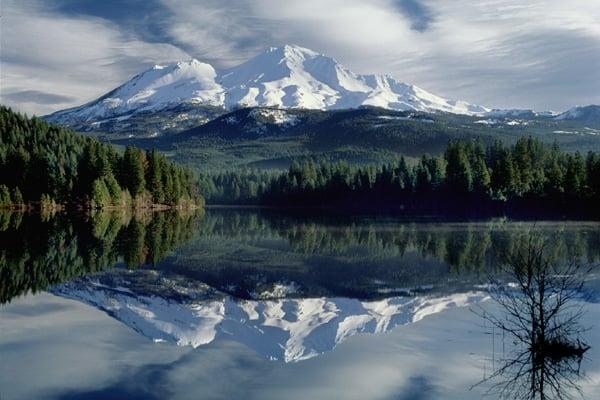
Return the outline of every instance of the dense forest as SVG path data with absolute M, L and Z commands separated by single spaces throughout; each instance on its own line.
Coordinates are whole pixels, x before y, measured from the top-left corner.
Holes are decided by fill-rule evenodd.
M 454 214 L 484 214 L 507 213 L 529 215 L 538 215 L 546 213 L 566 215 L 578 214 L 600 216 L 600 153 L 590 152 L 586 154 L 564 152 L 556 145 L 549 145 L 532 138 L 522 138 L 509 147 L 498 141 L 486 147 L 476 141 L 451 141 L 442 156 L 423 156 L 415 162 L 401 158 L 398 163 L 381 165 L 353 166 L 343 162 L 333 163 L 309 161 L 292 164 L 287 171 L 276 176 L 251 171 L 204 176 L 201 185 L 206 191 L 211 202 L 254 204 L 293 207 L 341 207 L 349 209 L 374 211 L 379 210 L 413 213 Z
M 40 119 L 27 117 L 13 112 L 8 108 L 0 106 L 0 207 L 22 208 L 34 204 L 43 207 L 72 206 L 83 208 L 132 207 L 139 208 L 154 206 L 171 207 L 187 207 L 198 204 L 201 200 L 193 173 L 188 169 L 172 163 L 156 151 L 143 151 L 130 146 L 122 153 L 112 146 L 47 123 Z
M 199 181 L 199 188 L 204 197 L 213 204 L 234 205 L 257 205 L 271 183 L 275 179 L 280 175 L 281 171 L 269 170 L 245 169 L 241 169 L 237 171 L 222 171 L 206 174 L 200 174 Z

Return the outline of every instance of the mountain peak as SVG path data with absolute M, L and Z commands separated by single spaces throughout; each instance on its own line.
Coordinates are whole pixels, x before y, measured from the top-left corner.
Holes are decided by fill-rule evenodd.
M 277 47 L 271 47 L 264 52 L 267 53 L 271 53 L 278 54 L 282 55 L 286 57 L 295 56 L 307 56 L 312 57 L 320 55 L 320 54 L 312 50 L 298 45 L 292 44 L 287 44 Z
M 139 112 L 150 112 L 174 108 L 182 104 L 220 106 L 226 108 L 264 106 L 287 108 L 328 109 L 355 108 L 367 105 L 396 110 L 411 110 L 429 112 L 441 111 L 464 114 L 476 114 L 486 112 L 486 108 L 459 101 L 447 100 L 414 86 L 400 82 L 388 75 L 360 75 L 349 70 L 335 59 L 298 45 L 288 44 L 278 47 L 272 47 L 241 64 L 219 74 L 211 65 L 193 59 L 167 64 L 156 65 L 98 99 L 79 107 L 55 113 L 48 120 L 61 123 L 76 121 L 90 122 L 128 115 Z

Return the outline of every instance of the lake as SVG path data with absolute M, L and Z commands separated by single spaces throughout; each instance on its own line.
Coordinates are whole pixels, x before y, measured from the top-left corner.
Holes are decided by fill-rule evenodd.
M 600 261 L 600 223 L 584 221 L 515 221 L 504 219 L 472 221 L 411 220 L 393 217 L 325 216 L 254 209 L 210 208 L 203 212 L 130 214 L 119 212 L 77 216 L 0 213 L 0 399 L 334 399 L 441 399 L 517 398 L 532 388 L 552 399 L 558 394 L 600 398 L 600 328 L 600 281 L 593 266 Z M 549 324 L 568 323 L 570 343 L 590 345 L 583 356 L 539 356 L 539 349 L 524 339 L 523 343 L 493 321 L 512 321 L 504 297 L 516 302 L 527 300 L 507 266 L 519 259 L 533 242 L 543 244 L 544 260 L 570 273 L 547 272 L 544 279 L 557 284 L 576 283 L 547 294 L 548 303 L 567 293 L 570 307 L 548 318 Z M 512 367 L 522 356 L 528 374 L 520 374 Z M 581 278 L 581 284 L 564 280 L 566 275 Z

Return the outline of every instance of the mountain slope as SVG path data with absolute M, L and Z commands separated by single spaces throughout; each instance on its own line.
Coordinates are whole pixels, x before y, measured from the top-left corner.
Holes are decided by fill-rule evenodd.
M 150 69 L 136 76 L 129 81 L 98 99 L 82 106 L 53 114 L 55 119 L 82 119 L 103 118 L 121 115 L 134 111 L 139 112 L 157 111 L 172 105 L 186 102 L 207 105 L 218 105 L 222 103 L 223 90 L 215 81 L 216 73 L 212 66 L 200 62 L 196 60 L 185 62 L 180 62 L 166 66 L 156 65 Z
M 597 150 L 600 145 L 600 130 L 590 124 L 544 117 L 519 118 L 511 117 L 482 117 L 443 113 L 427 113 L 408 111 L 396 111 L 370 107 L 355 109 L 329 110 L 283 109 L 254 107 L 239 109 L 220 116 L 206 123 L 177 134 L 164 137 L 123 139 L 113 141 L 118 144 L 132 144 L 145 148 L 156 148 L 173 155 L 176 160 L 203 168 L 227 169 L 240 166 L 248 166 L 266 168 L 287 168 L 292 160 L 308 157 L 332 161 L 343 160 L 353 163 L 378 163 L 396 160 L 400 154 L 417 157 L 425 153 L 437 154 L 443 151 L 450 140 L 473 139 L 489 144 L 498 139 L 511 143 L 523 136 L 532 136 L 548 143 L 556 142 L 566 150 Z
M 596 126 L 600 127 L 600 105 L 589 105 L 587 106 L 577 106 L 570 109 L 560 114 L 553 119 L 557 120 L 574 121 L 583 122 L 591 124 L 595 124 Z
M 167 65 L 157 65 L 134 77 L 129 81 L 94 101 L 81 106 L 57 112 L 44 118 L 50 122 L 62 124 L 84 132 L 97 131 L 121 133 L 126 131 L 127 135 L 144 136 L 153 136 L 169 132 L 174 126 L 178 130 L 192 127 L 208 121 L 223 112 L 223 88 L 215 81 L 216 73 L 212 66 L 195 60 Z
M 375 106 L 393 110 L 409 110 L 427 112 L 446 112 L 471 115 L 486 113 L 488 109 L 465 102 L 444 99 L 415 86 L 400 82 L 387 75 L 359 75 L 347 69 L 334 59 L 302 47 L 286 45 L 282 47 L 273 47 L 242 64 L 218 74 L 212 66 L 196 60 L 154 66 L 96 100 L 81 106 L 57 112 L 45 117 L 48 121 L 64 124 L 83 131 L 111 133 L 150 136 L 162 133 L 154 124 L 156 113 L 170 120 L 173 132 L 190 127 L 189 119 L 199 124 L 205 122 L 216 115 L 240 107 L 270 106 L 285 108 L 320 109 L 324 110 Z M 144 119 L 149 120 L 146 127 L 141 126 Z M 152 133 L 143 134 L 144 129 Z

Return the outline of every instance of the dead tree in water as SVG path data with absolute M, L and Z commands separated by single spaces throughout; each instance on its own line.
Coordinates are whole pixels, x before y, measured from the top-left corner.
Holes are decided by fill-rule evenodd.
M 576 260 L 566 263 L 554 262 L 547 254 L 545 245 L 531 237 L 521 250 L 502 265 L 503 278 L 492 280 L 490 295 L 501 306 L 501 313 L 497 315 L 485 313 L 479 315 L 513 339 L 516 348 L 503 360 L 503 365 L 477 385 L 487 382 L 492 384 L 487 394 L 496 394 L 503 399 L 566 399 L 580 391 L 576 381 L 580 374 L 580 363 L 589 346 L 581 341 L 580 335 L 584 330 L 579 322 L 584 313 L 581 303 L 576 301 L 581 295 L 586 276 L 591 272 L 592 267 L 583 266 Z

